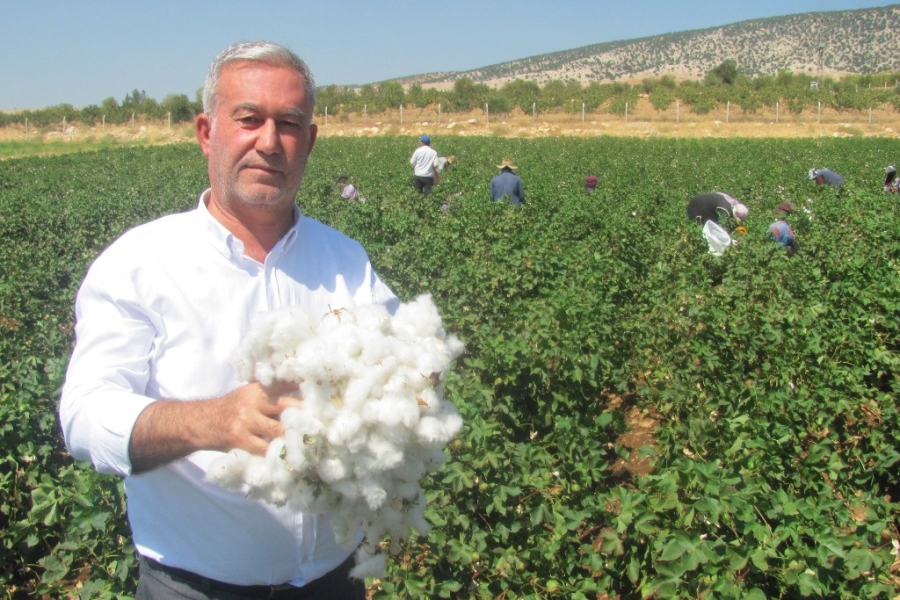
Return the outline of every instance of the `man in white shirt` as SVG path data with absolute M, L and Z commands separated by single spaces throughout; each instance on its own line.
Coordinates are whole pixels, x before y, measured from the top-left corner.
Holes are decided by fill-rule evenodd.
M 281 394 L 287 392 L 239 379 L 231 358 L 255 313 L 288 305 L 318 317 L 331 310 L 381 302 L 394 311 L 399 301 L 376 274 L 360 244 L 300 213 L 295 200 L 318 129 L 312 122 L 316 84 L 304 62 L 286 48 L 267 42 L 236 44 L 219 55 L 210 67 L 203 93 L 204 112 L 197 118 L 196 129 L 202 152 L 207 157 L 210 188 L 200 195 L 197 210 L 160 218 L 125 233 L 94 261 L 76 298 L 76 343 L 62 392 L 60 416 L 67 445 L 75 459 L 90 460 L 98 471 L 124 476 L 129 517 L 141 566 L 136 599 L 235 597 L 364 599 L 364 583 L 348 578 L 354 548 L 337 545 L 327 515 L 297 513 L 256 501 L 203 480 L 211 460 L 235 448 L 263 455 L 270 441 L 282 435 L 280 412 L 301 401 Z
M 431 140 L 427 134 L 420 137 L 420 145 L 412 155 L 410 159 L 410 163 L 414 168 L 413 184 L 416 190 L 426 196 L 429 195 L 434 184 L 435 175 L 434 164 L 438 156 L 437 152 L 430 146 Z

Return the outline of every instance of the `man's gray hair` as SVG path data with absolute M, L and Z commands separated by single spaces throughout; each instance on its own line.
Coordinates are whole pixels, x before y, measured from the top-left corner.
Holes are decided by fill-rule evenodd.
M 316 90 L 313 76 L 307 64 L 289 49 L 276 43 L 264 41 L 244 42 L 235 44 L 220 53 L 211 64 L 207 73 L 202 94 L 203 111 L 212 118 L 217 102 L 217 86 L 223 68 L 228 64 L 234 61 L 255 61 L 273 66 L 286 66 L 296 71 L 304 79 L 306 96 L 312 113 L 316 99 Z

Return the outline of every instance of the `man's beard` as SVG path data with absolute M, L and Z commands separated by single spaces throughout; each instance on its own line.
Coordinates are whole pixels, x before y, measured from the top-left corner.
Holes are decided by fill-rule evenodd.
M 284 202 L 286 197 L 290 195 L 292 202 L 296 195 L 296 190 L 291 194 L 282 187 L 268 186 L 261 184 L 241 184 L 240 179 L 240 168 L 236 171 L 227 171 L 219 174 L 218 183 L 223 195 L 223 200 L 227 205 L 236 201 L 242 205 L 263 206 L 277 206 Z

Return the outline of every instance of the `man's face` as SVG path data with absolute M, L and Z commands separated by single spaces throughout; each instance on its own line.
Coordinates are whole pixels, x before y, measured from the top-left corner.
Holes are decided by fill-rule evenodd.
M 308 103 L 303 78 L 292 69 L 239 60 L 223 68 L 217 87 L 217 104 L 212 115 L 201 114 L 197 120 L 197 133 L 203 153 L 207 158 L 213 201 L 227 211 L 233 213 L 259 208 L 282 209 L 293 204 L 302 180 L 307 160 L 316 139 L 317 129 L 311 122 L 311 108 Z

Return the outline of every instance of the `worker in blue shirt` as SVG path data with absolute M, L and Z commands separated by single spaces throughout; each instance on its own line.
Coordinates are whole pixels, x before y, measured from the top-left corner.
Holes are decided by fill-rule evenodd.
M 810 180 L 815 181 L 816 185 L 821 185 L 826 184 L 834 187 L 838 187 L 842 185 L 845 179 L 840 175 L 828 169 L 822 168 L 814 168 L 809 171 L 808 178 Z
M 496 201 L 507 198 L 512 205 L 519 206 L 523 204 L 525 200 L 525 195 L 523 183 L 521 177 L 512 172 L 517 168 L 510 159 L 503 159 L 502 164 L 497 167 L 501 169 L 499 174 L 492 178 L 490 184 L 490 188 L 492 200 Z

